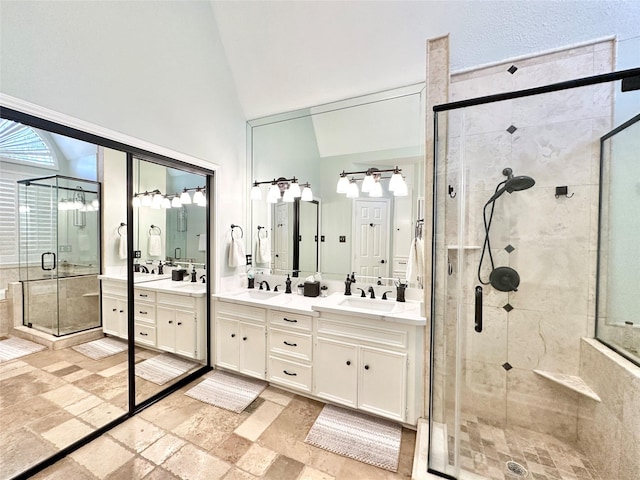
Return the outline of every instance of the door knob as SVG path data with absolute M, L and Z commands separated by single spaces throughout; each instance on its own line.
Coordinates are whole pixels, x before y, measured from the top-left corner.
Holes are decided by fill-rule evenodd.
M 386 262 L 383 258 L 380 262 L 381 264 L 385 264 Z
M 351 362 L 350 361 L 346 361 L 346 365 L 349 366 L 351 365 Z

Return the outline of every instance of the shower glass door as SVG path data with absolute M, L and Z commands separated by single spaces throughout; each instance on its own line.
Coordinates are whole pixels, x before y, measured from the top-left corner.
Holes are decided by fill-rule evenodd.
M 589 469 L 592 478 L 600 478 L 582 449 L 580 432 L 589 413 L 589 396 L 577 392 L 571 380 L 580 377 L 582 337 L 593 337 L 598 206 L 599 138 L 611 129 L 613 84 L 605 83 L 457 108 L 437 113 L 436 186 L 433 331 L 430 413 L 429 470 L 460 479 L 495 479 L 530 478 L 537 475 L 547 478 L 574 478 L 575 472 Z
M 83 331 L 100 325 L 97 276 L 100 270 L 99 255 L 100 249 L 99 227 L 100 223 L 99 206 L 99 183 L 60 176 L 19 181 L 18 186 L 20 241 L 20 277 L 23 287 L 23 325 L 57 336 Z

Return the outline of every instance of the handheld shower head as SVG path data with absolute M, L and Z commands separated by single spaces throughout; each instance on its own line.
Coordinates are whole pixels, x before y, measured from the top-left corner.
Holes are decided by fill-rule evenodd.
M 505 191 L 511 193 L 517 191 L 525 190 L 532 187 L 535 183 L 535 181 L 532 177 L 526 176 L 513 176 L 511 168 L 505 168 L 502 173 L 508 177 L 506 181 L 501 182 L 502 186 L 496 190 L 493 196 L 487 201 L 487 205 L 499 198 Z

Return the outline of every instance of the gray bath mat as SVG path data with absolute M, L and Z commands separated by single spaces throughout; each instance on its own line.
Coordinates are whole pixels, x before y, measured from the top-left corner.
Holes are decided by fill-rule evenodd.
M 116 339 L 109 337 L 99 339 L 72 347 L 76 351 L 86 356 L 95 360 L 98 360 L 127 350 L 128 345 L 126 341 Z
M 401 441 L 402 427 L 392 422 L 383 420 L 364 414 L 344 409 L 331 405 L 326 405 L 314 423 L 305 440 L 308 444 L 384 469 L 397 473 Z
M 162 385 L 178 377 L 200 364 L 186 360 L 168 353 L 165 353 L 146 360 L 135 365 L 135 375 L 158 385 Z
M 20 338 L 12 337 L 7 339 L 0 341 L 0 363 L 2 363 L 34 353 L 47 349 L 45 346 Z
M 222 371 L 216 370 L 207 378 L 202 382 L 189 390 L 184 394 L 200 401 L 237 413 L 240 413 L 255 400 L 260 393 L 266 388 L 267 383 L 261 380 L 245 378 Z

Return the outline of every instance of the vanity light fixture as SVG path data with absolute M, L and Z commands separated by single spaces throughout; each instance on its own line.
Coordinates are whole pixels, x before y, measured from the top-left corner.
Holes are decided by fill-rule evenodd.
M 184 205 L 193 203 L 204 208 L 207 204 L 206 195 L 206 186 L 189 188 L 184 188 L 182 193 L 168 194 L 164 195 L 161 191 L 157 189 L 150 191 L 135 193 L 132 200 L 132 205 L 134 208 L 141 207 L 150 207 L 156 209 L 180 208 Z M 96 210 L 100 207 L 98 200 L 94 200 L 89 204 L 87 204 L 87 211 Z M 191 191 L 195 191 L 194 195 L 193 202 L 189 193 Z
M 141 200 L 140 196 L 136 195 L 134 195 L 134 197 L 132 200 L 132 206 L 135 208 L 137 208 L 141 206 Z
M 390 192 L 395 192 L 396 189 L 400 188 L 402 184 L 406 185 L 402 176 L 399 169 L 398 170 L 397 166 L 393 173 L 389 182 L 389 187 L 388 187 Z
M 372 171 L 374 169 L 369 169 L 366 173 L 364 179 L 362 183 L 361 190 L 363 193 L 367 193 L 371 192 L 372 188 L 374 188 L 376 181 L 375 177 Z
M 347 192 L 346 194 L 347 198 L 358 198 L 359 196 L 359 190 L 355 179 L 353 178 L 352 178 L 349 183 Z
M 277 203 L 278 200 L 280 196 L 280 192 L 275 180 L 271 183 L 271 185 L 267 194 L 267 198 L 266 198 L 268 203 Z
M 292 181 L 289 186 L 289 188 L 284 192 L 291 192 L 292 197 L 297 198 L 301 197 L 301 190 L 298 182 L 296 178 L 294 176 L 292 180 Z
M 310 184 L 308 183 L 307 183 L 302 185 L 303 187 L 301 194 L 301 201 L 305 201 L 308 202 L 313 201 L 313 195 Z
M 276 203 L 281 199 L 286 203 L 294 202 L 295 198 L 302 198 L 304 191 L 308 189 L 309 193 L 306 194 L 306 198 L 312 199 L 313 195 L 310 189 L 310 183 L 303 184 L 304 190 L 302 188 L 296 177 L 288 179 L 284 177 L 280 177 L 276 179 L 265 181 L 254 181 L 251 190 L 250 196 L 251 200 L 261 200 L 262 196 L 260 185 L 265 184 L 270 184 L 266 199 L 267 203 Z
M 349 181 L 347 177 L 347 174 L 343 171 L 340 175 L 339 182 L 338 180 L 336 191 L 337 193 L 346 194 L 348 190 L 350 182 Z
M 383 193 L 382 186 L 379 180 L 375 182 L 374 183 L 369 192 L 369 196 L 372 197 L 377 198 L 382 197 Z

